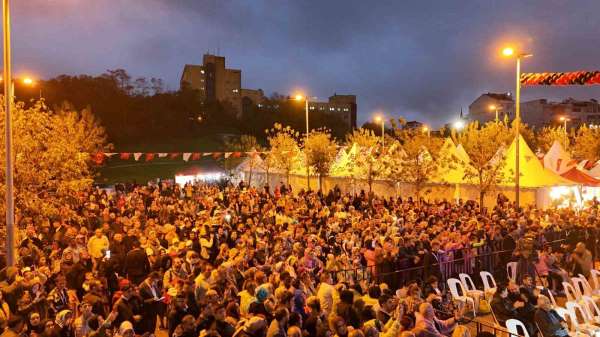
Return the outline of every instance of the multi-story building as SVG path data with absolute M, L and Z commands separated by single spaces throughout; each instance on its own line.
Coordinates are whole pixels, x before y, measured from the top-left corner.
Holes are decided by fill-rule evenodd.
M 215 100 L 222 102 L 231 104 L 234 109 L 238 114 L 242 112 L 241 79 L 241 70 L 237 69 L 230 69 L 226 68 L 225 57 L 208 54 L 203 55 L 203 61 L 202 65 L 185 65 L 180 82 L 181 88 L 185 87 L 199 91 L 202 98 L 208 101 Z
M 568 118 L 571 125 L 591 124 L 594 125 L 600 124 L 600 105 L 597 100 L 593 99 L 585 101 L 576 100 L 571 97 L 560 102 L 552 102 L 545 99 L 539 99 L 522 102 L 520 111 L 523 122 L 531 126 L 540 127 L 547 125 L 556 124 L 560 123 L 560 117 Z M 482 123 L 495 119 L 495 110 L 497 107 L 501 121 L 506 114 L 510 120 L 514 118 L 514 109 L 515 103 L 510 94 L 500 94 L 489 93 L 479 96 L 469 107 L 469 119 L 478 121 Z
M 496 109 L 498 112 L 498 118 L 502 121 L 506 115 L 511 120 L 514 116 L 514 101 L 510 93 L 487 93 L 480 96 L 469 105 L 469 119 L 473 121 L 477 121 L 481 124 L 495 119 L 496 115 Z
M 246 110 L 251 111 L 248 107 L 255 106 L 259 109 L 279 109 L 278 104 L 267 106 L 263 103 L 267 100 L 262 90 L 246 89 L 241 88 L 242 77 L 240 69 L 226 69 L 225 57 L 208 54 L 204 54 L 202 65 L 185 65 L 183 71 L 180 82 L 180 87 L 198 90 L 205 101 L 215 100 L 229 103 L 235 110 L 239 118 Z M 348 126 L 349 131 L 356 127 L 357 117 L 356 95 L 341 95 L 333 94 L 327 102 L 309 101 L 309 110 L 313 111 L 317 110 L 325 113 L 338 115 Z

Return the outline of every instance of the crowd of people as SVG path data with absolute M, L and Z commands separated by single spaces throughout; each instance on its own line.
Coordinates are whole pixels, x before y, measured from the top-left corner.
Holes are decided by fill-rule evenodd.
M 495 270 L 495 276 L 501 283 L 490 302 L 500 321 L 521 316 L 532 328 L 536 322 L 561 332 L 553 314 L 544 315 L 544 295 L 534 290 L 537 279 L 546 278 L 549 290 L 560 296 L 560 284 L 570 273 L 589 275 L 595 254 L 598 233 L 596 204 L 584 210 L 541 210 L 533 208 L 516 209 L 500 195 L 495 209 L 482 209 L 475 201 L 431 201 L 371 196 L 364 192 L 355 195 L 345 194 L 336 188 L 326 193 L 295 191 L 285 184 L 258 189 L 245 186 L 198 184 L 177 185 L 164 182 L 145 186 L 118 186 L 113 190 L 96 188 L 82 194 L 73 208 L 76 216 L 45 218 L 19 217 L 18 264 L 0 271 L 0 323 L 6 336 L 75 337 L 148 336 L 162 332 L 176 337 L 349 337 L 469 336 L 469 330 L 463 325 L 468 307 L 454 304 L 446 289 L 444 280 L 460 271 Z M 506 262 L 518 261 L 518 281 L 506 284 Z

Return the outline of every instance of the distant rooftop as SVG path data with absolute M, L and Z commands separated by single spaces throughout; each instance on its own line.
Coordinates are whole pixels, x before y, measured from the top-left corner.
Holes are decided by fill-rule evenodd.
M 513 101 L 513 99 L 510 93 L 489 93 L 489 92 L 483 95 L 490 97 L 494 99 L 500 100 L 504 100 Z

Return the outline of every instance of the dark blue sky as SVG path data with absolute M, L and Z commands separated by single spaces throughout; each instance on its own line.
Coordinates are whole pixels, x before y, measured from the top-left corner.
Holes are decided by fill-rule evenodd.
M 337 0 L 13 0 L 13 32 L 14 68 L 16 74 L 28 73 L 46 78 L 62 74 L 99 74 L 107 69 L 126 68 L 133 76 L 162 77 L 171 89 L 176 89 L 183 65 L 187 63 L 200 63 L 204 51 L 217 52 L 227 57 L 228 66 L 243 69 L 243 87 L 261 88 L 267 92 L 290 93 L 300 89 L 324 100 L 334 92 L 357 94 L 361 122 L 370 118 L 378 110 L 390 117 L 404 116 L 438 125 L 455 119 L 461 108 L 468 111 L 468 104 L 484 91 L 514 91 L 514 62 L 499 57 L 499 49 L 509 41 L 533 53 L 534 57 L 525 61 L 524 71 L 600 70 L 600 0 L 459 0 L 380 1 Z M 562 88 L 524 89 L 524 99 L 544 97 L 560 99 L 570 96 L 580 98 L 600 98 L 600 86 L 593 88 Z

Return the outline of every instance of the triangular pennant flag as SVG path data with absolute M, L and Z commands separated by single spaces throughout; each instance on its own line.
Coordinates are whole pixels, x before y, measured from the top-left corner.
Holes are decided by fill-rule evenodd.
M 183 153 L 183 160 L 187 162 L 190 158 L 192 154 L 190 153 Z
M 225 152 L 224 154 L 224 158 L 226 158 L 226 159 L 230 157 L 232 154 L 232 152 Z
M 155 156 L 155 154 L 153 153 L 147 153 L 146 156 L 145 161 L 148 161 L 146 162 L 153 160 Z
M 208 156 L 212 155 L 212 152 L 205 152 L 201 154 L 204 156 Z
M 97 165 L 101 165 L 104 161 L 105 157 L 104 153 L 100 152 L 99 152 L 95 154 L 92 159 Z
M 170 153 L 169 156 L 170 159 L 175 159 L 181 154 L 179 153 Z
M 164 158 L 167 157 L 168 153 L 158 153 L 158 157 L 160 158 Z
M 201 156 L 201 153 L 193 153 L 191 158 L 193 159 L 191 160 L 200 160 Z
M 141 158 L 142 154 L 143 153 L 141 153 L 137 152 L 139 153 L 134 153 L 134 160 L 137 161 Z
M 118 153 L 104 153 L 104 154 L 107 158 L 111 158 L 113 156 L 117 154 Z
M 126 160 L 130 159 L 131 155 L 131 153 L 122 153 L 121 152 L 120 157 L 122 160 Z
M 213 157 L 214 159 L 218 159 L 220 157 L 222 153 L 218 152 L 214 152 L 216 153 L 213 153 Z

